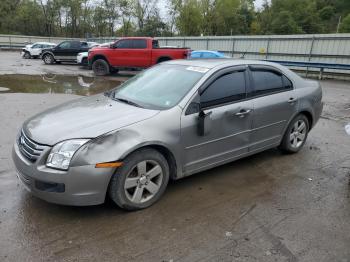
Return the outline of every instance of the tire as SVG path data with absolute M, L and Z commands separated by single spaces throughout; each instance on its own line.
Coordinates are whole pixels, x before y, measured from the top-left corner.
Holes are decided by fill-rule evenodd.
M 152 205 L 160 199 L 166 189 L 169 179 L 169 166 L 163 155 L 157 151 L 152 149 L 142 149 L 137 151 L 136 151 L 124 159 L 122 166 L 116 170 L 116 172 L 111 179 L 108 191 L 110 198 L 120 207 L 127 210 L 137 210 L 146 208 Z
M 27 51 L 26 51 L 23 56 L 25 59 L 30 59 L 31 58 L 31 54 Z
M 306 116 L 302 114 L 299 114 L 291 121 L 284 135 L 281 143 L 279 147 L 279 149 L 286 153 L 295 153 L 299 152 L 304 145 L 306 141 L 308 135 L 309 129 L 309 122 Z
M 88 59 L 87 58 L 83 58 L 81 64 L 83 67 L 87 67 L 88 65 Z
M 104 76 L 109 74 L 110 72 L 109 64 L 108 64 L 106 60 L 102 59 L 97 59 L 97 60 L 93 62 L 92 66 L 93 72 L 94 70 L 95 75 L 100 76 Z
M 55 61 L 54 57 L 52 56 L 54 55 L 48 54 L 44 54 L 42 60 L 43 58 L 44 63 L 47 64 L 53 64 Z

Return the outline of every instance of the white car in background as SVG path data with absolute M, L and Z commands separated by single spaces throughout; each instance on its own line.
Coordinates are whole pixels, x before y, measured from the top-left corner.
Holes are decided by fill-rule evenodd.
M 26 59 L 35 58 L 39 57 L 41 55 L 42 49 L 55 47 L 56 45 L 55 43 L 43 42 L 35 42 L 37 43 L 27 45 L 22 49 L 21 56 Z
M 77 62 L 79 65 L 86 66 L 88 65 L 88 52 L 82 52 L 77 55 Z M 108 43 L 98 44 L 93 46 L 90 48 L 99 47 L 108 47 L 113 43 L 115 42 L 106 42 Z

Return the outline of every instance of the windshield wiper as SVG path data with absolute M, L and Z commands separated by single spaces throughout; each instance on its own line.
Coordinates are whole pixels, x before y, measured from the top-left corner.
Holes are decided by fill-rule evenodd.
M 142 106 L 130 100 L 124 98 L 114 97 L 114 99 L 128 104 L 131 105 L 138 107 L 143 108 Z

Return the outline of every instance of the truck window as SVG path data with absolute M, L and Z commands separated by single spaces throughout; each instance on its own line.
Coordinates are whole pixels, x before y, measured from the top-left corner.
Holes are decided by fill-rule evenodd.
M 70 41 L 66 41 L 61 43 L 57 46 L 62 49 L 67 49 L 71 48 L 71 42 Z
M 146 49 L 147 47 L 147 41 L 144 39 L 136 39 L 132 40 L 133 42 L 133 48 L 138 49 Z
M 81 45 L 81 43 L 76 41 L 73 41 L 71 44 L 71 48 L 75 49 L 79 49 Z
M 118 48 L 123 49 L 127 49 L 132 48 L 133 45 L 132 40 L 125 39 L 127 40 L 121 40 L 116 43 L 115 47 Z
M 152 48 L 159 48 L 159 44 L 158 40 L 153 40 L 152 43 Z

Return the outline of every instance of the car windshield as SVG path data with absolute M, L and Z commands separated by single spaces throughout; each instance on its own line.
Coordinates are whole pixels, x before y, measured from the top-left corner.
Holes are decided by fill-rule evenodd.
M 176 105 L 208 70 L 208 68 L 178 65 L 159 65 L 142 72 L 127 81 L 118 88 L 114 90 L 111 95 L 113 99 L 146 108 L 153 109 L 167 109 Z

